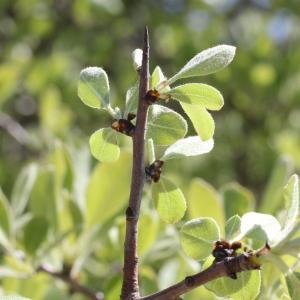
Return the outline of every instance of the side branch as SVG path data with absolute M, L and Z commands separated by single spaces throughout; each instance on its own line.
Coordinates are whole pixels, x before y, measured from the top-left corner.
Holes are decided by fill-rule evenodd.
M 136 125 L 133 136 L 133 161 L 130 196 L 129 201 L 129 205 L 126 211 L 126 230 L 124 251 L 123 283 L 122 288 L 121 299 L 135 299 L 139 297 L 138 270 L 137 238 L 138 228 L 138 221 L 143 188 L 145 180 L 144 153 L 144 134 L 147 117 L 147 113 L 149 105 L 144 99 L 149 87 L 149 42 L 148 29 L 145 27 L 142 65 L 140 71 L 139 98 L 136 121 Z
M 55 278 L 57 278 L 65 282 L 69 287 L 72 293 L 73 292 L 79 293 L 83 295 L 84 295 L 88 298 L 94 300 L 103 300 L 104 296 L 102 292 L 96 292 L 89 288 L 78 283 L 75 279 L 71 278 L 68 274 L 62 271 L 63 272 L 55 272 L 51 270 L 44 266 L 40 266 L 38 269 L 39 272 L 43 272 Z
M 201 272 L 191 276 L 187 277 L 182 281 L 161 291 L 151 295 L 139 298 L 139 300 L 176 300 L 179 296 L 184 294 L 191 290 L 196 288 L 208 282 L 223 276 L 229 276 L 234 273 L 238 273 L 243 271 L 259 269 L 260 265 L 255 258 L 258 256 L 254 253 L 252 254 L 244 253 L 236 257 L 233 257 L 228 259 L 214 264 L 205 270 Z

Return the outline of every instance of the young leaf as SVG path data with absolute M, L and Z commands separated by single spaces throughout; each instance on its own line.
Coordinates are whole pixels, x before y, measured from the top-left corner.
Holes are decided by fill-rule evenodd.
M 272 243 L 276 240 L 281 229 L 281 225 L 279 223 L 276 218 L 271 215 L 264 214 L 253 212 L 249 212 L 242 216 L 241 221 L 241 233 L 242 237 L 248 235 L 252 238 L 256 240 L 261 240 L 264 242 L 269 242 L 272 247 Z
M 98 130 L 92 134 L 89 141 L 90 147 L 91 152 L 94 157 L 100 161 L 104 162 L 108 162 L 117 160 L 119 157 L 120 153 L 120 149 L 118 145 L 117 144 L 117 132 L 110 128 L 103 128 L 99 130 Z
M 24 245 L 26 250 L 29 254 L 33 255 L 47 237 L 48 227 L 48 223 L 46 219 L 42 217 L 34 217 L 34 218 L 30 220 L 27 224 L 24 229 Z
M 218 193 L 211 185 L 199 178 L 195 178 L 191 183 L 189 187 L 187 199 L 188 199 L 188 214 L 190 218 L 206 217 L 210 217 L 214 218 L 220 227 L 220 228 L 224 228 L 224 220 L 223 209 L 220 196 Z
M 135 49 L 132 53 L 133 66 L 135 70 L 139 70 L 141 68 L 142 62 L 143 53 L 142 49 L 136 48 L 138 49 Z
M 151 138 L 156 145 L 169 145 L 180 139 L 186 135 L 187 129 L 187 124 L 185 120 L 181 115 L 170 109 L 166 107 L 159 105 L 152 105 L 149 110 L 148 115 L 147 125 L 146 132 L 146 140 Z
M 196 132 L 203 141 L 206 141 L 212 138 L 214 133 L 215 128 L 215 124 L 213 119 L 210 113 L 201 105 L 195 105 L 181 102 L 181 105 L 183 109 L 191 121 L 193 125 Z
M 224 100 L 223 97 L 219 91 L 210 85 L 198 83 L 186 83 L 188 84 L 181 85 L 174 88 L 167 92 L 167 95 L 170 95 L 172 99 L 178 100 L 179 102 L 197 105 L 201 105 L 206 108 L 210 110 L 220 110 L 224 104 Z
M 153 72 L 150 79 L 150 89 L 157 89 L 160 93 L 169 91 L 170 89 L 169 85 L 163 85 L 162 88 L 159 88 L 160 83 L 161 83 L 167 80 L 163 73 L 160 67 L 158 66 L 157 65 Z
M 251 300 L 256 299 L 260 291 L 261 281 L 261 272 L 256 270 L 249 271 L 244 271 L 236 274 L 238 279 L 234 280 L 228 277 L 222 277 L 209 282 L 205 284 L 206 288 L 214 293 L 219 297 L 229 297 L 235 300 Z M 211 257 L 204 263 L 204 268 L 209 267 L 213 261 L 213 257 Z
M 162 160 L 174 159 L 191 156 L 195 156 L 207 153 L 211 151 L 213 147 L 214 143 L 212 139 L 211 139 L 207 141 L 203 141 L 197 136 L 193 136 L 191 137 L 190 137 L 179 140 L 175 143 L 166 149 L 165 153 L 164 154 L 161 159 Z
M 136 113 L 138 104 L 139 88 L 139 81 L 135 81 L 137 82 L 127 90 L 126 97 L 126 104 L 125 109 L 124 118 L 127 118 L 129 112 L 130 113 Z
M 193 219 L 184 224 L 181 229 L 181 244 L 183 249 L 187 255 L 193 258 L 198 260 L 202 260 L 208 257 L 211 253 L 213 249 L 214 242 L 220 238 L 220 232 L 219 227 L 214 219 L 206 217 L 208 218 L 199 218 Z
M 249 190 L 242 186 L 237 183 L 230 183 L 225 185 L 221 188 L 221 192 L 223 197 L 224 207 L 225 209 L 226 219 L 228 219 L 232 216 L 237 214 L 238 215 L 242 215 L 254 209 L 255 200 L 253 195 Z
M 206 75 L 217 72 L 225 67 L 230 64 L 234 57 L 236 48 L 232 46 L 226 45 L 221 45 L 211 48 L 207 49 L 199 53 L 195 56 L 176 74 L 168 80 L 169 84 L 173 83 L 177 80 L 181 78 Z
M 235 238 L 236 236 L 240 234 L 241 222 L 241 218 L 237 215 L 235 215 L 226 221 L 225 228 L 225 237 L 227 240 L 231 240 Z
M 285 212 L 285 216 L 283 220 L 283 228 L 279 235 L 277 237 L 277 244 L 282 243 L 285 241 L 294 228 L 297 222 L 299 214 L 299 196 L 298 177 L 297 175 L 293 175 L 290 179 L 288 183 L 285 187 L 283 193 L 283 197 L 285 204 L 286 207 L 284 211 Z
M 165 178 L 161 177 L 159 182 L 152 184 L 152 195 L 159 215 L 162 220 L 169 224 L 173 224 L 177 222 L 184 216 L 186 209 L 186 203 L 185 198 L 181 190 L 172 183 L 172 182 Z
M 95 108 L 108 107 L 109 105 L 109 85 L 108 78 L 106 72 L 102 68 L 96 67 L 87 67 L 80 72 L 80 75 L 78 87 L 78 95 L 82 102 L 88 106 Z
M 10 295 L 8 296 L 2 296 L 1 295 L 0 300 L 31 300 L 31 299 L 16 295 Z

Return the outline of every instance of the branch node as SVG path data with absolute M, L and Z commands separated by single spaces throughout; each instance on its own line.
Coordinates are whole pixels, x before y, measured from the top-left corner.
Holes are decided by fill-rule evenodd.
M 134 210 L 130 207 L 129 206 L 126 210 L 126 218 L 127 220 L 131 220 L 135 219 L 135 215 Z
M 159 160 L 155 160 L 153 163 L 146 167 L 145 168 L 146 177 L 147 181 L 152 181 L 157 182 L 159 181 L 162 170 L 161 169 L 164 163 L 164 161 Z
M 187 287 L 193 287 L 195 283 L 195 281 L 193 277 L 191 276 L 187 276 L 185 279 L 185 283 Z

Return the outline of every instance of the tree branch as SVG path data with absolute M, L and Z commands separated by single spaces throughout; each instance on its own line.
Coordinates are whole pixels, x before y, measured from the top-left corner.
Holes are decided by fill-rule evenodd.
M 79 293 L 93 300 L 103 300 L 104 296 L 102 292 L 96 292 L 89 288 L 78 283 L 75 279 L 71 278 L 69 274 L 62 271 L 63 272 L 55 272 L 51 270 L 45 266 L 39 266 L 38 271 L 46 273 L 51 276 L 55 278 L 57 278 L 65 282 L 69 286 L 71 291 L 74 292 Z
M 124 251 L 123 283 L 122 288 L 121 299 L 135 299 L 139 297 L 138 270 L 137 238 L 138 228 L 138 222 L 142 192 L 145 180 L 144 155 L 144 134 L 147 116 L 147 113 L 149 105 L 145 99 L 145 96 L 149 88 L 149 41 L 148 30 L 146 26 L 144 35 L 143 56 L 142 64 L 140 72 L 139 97 L 139 101 L 137 113 L 136 126 L 133 138 L 133 164 L 132 171 L 131 188 L 129 201 L 129 205 L 126 211 L 126 230 Z
M 222 261 L 211 265 L 210 267 L 203 271 L 194 275 L 186 277 L 184 280 L 176 284 L 154 294 L 147 296 L 139 298 L 138 300 L 175 300 L 179 298 L 179 296 L 204 284 L 220 277 L 227 276 L 244 271 L 248 270 L 252 270 L 259 269 L 260 265 L 256 258 L 258 257 L 257 253 L 251 253 L 253 254 L 244 253 L 236 257 L 232 257 L 227 260 Z

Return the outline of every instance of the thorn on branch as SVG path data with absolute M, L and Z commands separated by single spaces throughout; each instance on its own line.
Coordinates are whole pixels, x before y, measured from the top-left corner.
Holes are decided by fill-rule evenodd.
M 145 168 L 145 170 L 146 176 L 148 181 L 152 181 L 157 182 L 159 181 L 162 170 L 162 167 L 164 163 L 164 161 L 159 160 L 155 160 L 154 162 Z

